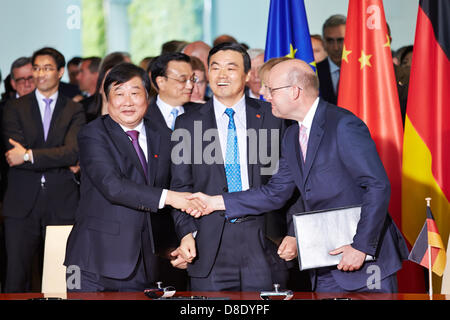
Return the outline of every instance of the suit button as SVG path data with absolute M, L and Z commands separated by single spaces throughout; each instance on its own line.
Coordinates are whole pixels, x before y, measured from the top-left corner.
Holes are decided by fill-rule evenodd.
M 228 192 L 228 187 L 224 187 L 223 190 L 224 192 Z

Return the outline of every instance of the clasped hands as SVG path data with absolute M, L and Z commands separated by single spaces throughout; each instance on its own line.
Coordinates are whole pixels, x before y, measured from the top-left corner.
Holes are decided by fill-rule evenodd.
M 185 196 L 187 200 L 192 201 L 200 207 L 191 206 L 182 211 L 196 218 L 207 215 L 218 210 L 226 210 L 222 195 L 210 196 L 200 192 Z M 341 259 L 336 269 L 343 271 L 355 271 L 361 268 L 367 255 L 363 252 L 354 248 L 349 244 L 335 249 L 329 252 L 330 255 L 342 254 Z M 179 248 L 172 252 L 172 256 L 177 258 L 171 262 L 173 266 L 180 268 L 186 268 L 187 264 L 192 262 L 196 255 L 195 246 L 195 241 L 191 234 L 183 238 Z M 286 236 L 283 240 L 278 249 L 278 253 L 281 258 L 287 261 L 294 259 L 297 255 L 297 246 L 295 237 Z

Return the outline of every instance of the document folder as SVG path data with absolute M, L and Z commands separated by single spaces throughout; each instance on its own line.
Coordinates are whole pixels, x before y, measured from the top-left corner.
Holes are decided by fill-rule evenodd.
M 353 244 L 353 238 L 356 233 L 357 226 L 360 219 L 361 206 L 354 206 L 349 207 L 300 213 L 294 215 L 293 218 L 297 242 L 299 266 L 301 270 L 338 265 L 341 259 L 342 254 L 336 255 L 330 255 L 329 252 L 344 245 Z M 366 261 L 375 259 L 372 256 L 366 255 Z

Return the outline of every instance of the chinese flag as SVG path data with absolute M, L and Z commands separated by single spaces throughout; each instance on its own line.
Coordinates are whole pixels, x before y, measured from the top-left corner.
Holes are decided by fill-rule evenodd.
M 419 6 L 411 69 L 405 127 L 403 158 L 403 175 L 402 230 L 406 238 L 410 241 L 414 241 L 421 230 L 423 219 L 422 205 L 424 197 L 431 197 L 433 202 L 433 209 L 435 220 L 443 239 L 448 239 L 450 228 L 450 121 L 450 21 L 450 0 L 433 0 L 425 1 L 421 0 Z M 441 284 L 441 278 L 433 276 L 433 285 L 438 292 Z
M 351 111 L 367 124 L 391 183 L 391 197 L 389 207 L 389 212 L 398 227 L 402 225 L 401 204 L 401 188 L 403 128 L 391 52 L 390 39 L 388 34 L 382 0 L 350 0 L 348 11 L 341 67 L 338 97 L 338 105 Z M 421 269 L 409 261 L 404 261 L 402 270 L 398 273 L 399 292 L 425 292 L 424 274 Z

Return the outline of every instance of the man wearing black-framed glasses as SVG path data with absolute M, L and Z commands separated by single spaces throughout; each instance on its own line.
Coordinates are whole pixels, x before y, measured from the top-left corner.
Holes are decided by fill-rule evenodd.
M 33 74 L 32 69 L 31 58 L 27 57 L 21 57 L 16 59 L 11 66 L 11 85 L 16 92 L 16 98 L 23 96 L 31 92 L 35 89 L 35 85 L 33 79 Z

